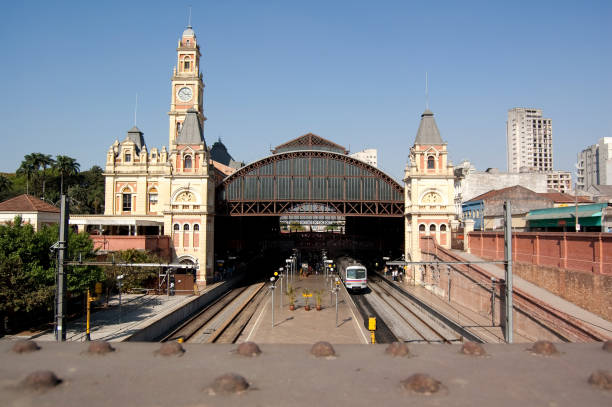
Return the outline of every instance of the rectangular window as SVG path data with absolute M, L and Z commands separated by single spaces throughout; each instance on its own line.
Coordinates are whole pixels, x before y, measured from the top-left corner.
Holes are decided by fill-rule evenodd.
M 156 193 L 150 193 L 149 196 L 149 211 L 150 211 L 154 210 L 158 202 L 158 194 Z
M 122 207 L 123 212 L 131 212 L 132 208 L 132 194 L 126 193 L 127 194 L 122 194 Z
M 185 61 L 184 64 L 184 69 L 185 71 L 189 71 L 190 69 L 190 61 Z
M 126 153 L 125 156 L 125 162 L 131 162 L 131 155 L 130 153 Z

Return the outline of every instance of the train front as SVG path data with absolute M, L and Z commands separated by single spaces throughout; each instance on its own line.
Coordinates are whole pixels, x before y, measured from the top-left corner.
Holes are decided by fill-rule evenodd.
M 350 290 L 357 291 L 363 290 L 367 288 L 367 272 L 365 267 L 361 265 L 356 265 L 354 266 L 348 266 L 346 269 L 346 275 L 345 282 L 346 288 Z

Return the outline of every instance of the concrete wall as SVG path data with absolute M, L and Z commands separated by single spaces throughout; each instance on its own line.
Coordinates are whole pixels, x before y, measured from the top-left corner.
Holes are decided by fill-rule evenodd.
M 612 234 L 603 233 L 537 233 L 523 232 L 513 234 L 513 258 L 515 262 L 514 269 L 518 276 L 609 320 L 612 320 Z M 469 236 L 470 252 L 485 259 L 502 260 L 504 256 L 503 234 L 492 232 L 471 232 Z

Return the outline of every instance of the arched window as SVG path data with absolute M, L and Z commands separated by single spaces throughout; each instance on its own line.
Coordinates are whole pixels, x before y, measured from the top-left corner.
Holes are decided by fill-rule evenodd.
M 190 229 L 190 228 L 189 224 L 184 224 L 183 226 L 183 230 L 185 231 L 189 231 Z
M 193 230 L 195 231 L 199 231 L 200 227 L 199 228 L 199 224 L 194 224 Z
M 440 225 L 440 231 L 442 232 L 446 232 L 447 228 L 448 227 L 444 224 Z
M 430 169 L 435 169 L 435 158 L 433 156 L 429 156 L 427 160 L 427 168 Z
M 128 192 L 122 194 L 122 208 L 123 212 L 131 212 L 132 208 L 132 194 Z
M 126 163 L 131 162 L 131 154 L 130 152 L 126 152 L 124 156 L 125 157 L 124 160 Z
M 186 57 L 183 62 L 184 71 L 190 71 L 191 69 L 191 62 L 189 57 Z
M 178 223 L 175 223 L 173 227 L 174 231 L 179 231 L 180 229 L 180 227 Z
M 188 38 L 186 41 L 186 45 L 189 46 L 190 45 L 190 41 Z
M 184 169 L 191 169 L 192 167 L 192 159 L 190 155 L 188 155 L 184 157 Z
M 430 230 L 431 232 L 435 232 L 436 230 L 436 226 L 435 224 L 431 224 L 430 226 Z
M 426 228 L 424 224 L 421 224 L 419 227 L 419 231 L 422 232 L 426 231 Z

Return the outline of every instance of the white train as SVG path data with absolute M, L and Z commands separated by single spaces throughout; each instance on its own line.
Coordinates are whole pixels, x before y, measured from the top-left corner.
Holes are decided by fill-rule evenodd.
M 353 259 L 348 257 L 339 257 L 336 262 L 339 274 L 341 279 L 348 290 L 357 291 L 361 291 L 367 288 L 367 268 Z

